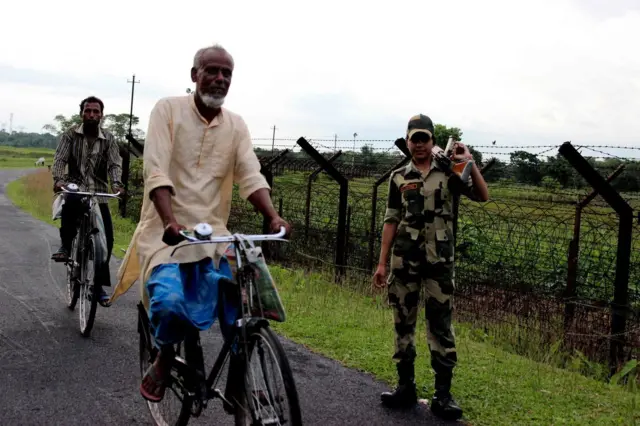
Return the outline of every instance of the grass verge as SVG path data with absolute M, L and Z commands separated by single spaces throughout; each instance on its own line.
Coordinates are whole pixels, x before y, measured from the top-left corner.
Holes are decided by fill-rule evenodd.
M 465 412 L 465 419 L 475 425 L 550 424 L 637 424 L 640 420 L 638 392 L 592 379 L 571 371 L 563 370 L 510 353 L 474 337 L 474 330 L 463 324 L 456 324 L 459 366 L 456 372 L 453 391 Z M 346 366 L 370 373 L 391 385 L 395 385 L 395 370 L 390 358 L 393 351 L 393 329 L 391 313 L 380 297 L 370 297 L 348 287 L 338 287 L 320 274 L 272 266 L 272 274 L 277 283 L 288 314 L 288 322 L 272 324 L 278 332 L 316 352 L 337 360 Z M 14 203 L 39 219 L 51 224 L 51 181 L 49 172 L 41 171 L 22 178 L 9 184 L 7 194 Z M 416 368 L 420 397 L 429 398 L 432 390 L 433 375 L 430 369 L 422 314 L 418 324 L 417 347 L 419 356 Z M 114 228 L 117 248 L 125 247 L 135 227 L 133 223 L 114 214 Z M 379 395 L 370 395 L 377 402 Z
M 10 183 L 7 187 L 7 195 L 15 205 L 28 212 L 38 219 L 57 227 L 60 226 L 59 220 L 53 221 L 51 216 L 52 212 L 53 195 L 52 188 L 53 183 L 50 171 L 43 169 L 23 177 Z M 117 210 L 117 200 L 111 200 L 110 205 L 114 229 L 114 247 L 113 254 L 119 257 L 122 253 L 121 248 L 126 250 L 131 236 L 135 230 L 136 224 L 130 220 L 121 217 Z

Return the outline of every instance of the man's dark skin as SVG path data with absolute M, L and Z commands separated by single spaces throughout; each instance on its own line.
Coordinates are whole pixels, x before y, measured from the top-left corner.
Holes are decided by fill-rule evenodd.
M 200 114 L 210 123 L 220 112 L 222 108 L 210 108 L 205 105 L 199 96 L 200 92 L 226 96 L 230 87 L 233 70 L 233 60 L 229 54 L 221 50 L 212 49 L 205 52 L 201 57 L 199 69 L 191 68 L 191 77 L 196 86 L 194 98 L 196 106 Z M 176 220 L 171 207 L 171 190 L 167 187 L 159 187 L 152 191 L 150 196 L 165 228 L 163 240 L 167 245 L 175 245 L 185 239 L 178 233 L 186 228 Z M 275 233 L 279 232 L 281 227 L 285 227 L 287 237 L 291 234 L 291 226 L 279 216 L 272 203 L 269 189 L 261 188 L 250 195 L 248 199 L 270 222 L 270 230 Z M 174 355 L 171 345 L 160 350 L 160 354 L 154 363 L 159 380 L 163 380 L 171 365 Z M 150 377 L 144 377 L 142 384 L 149 393 L 154 394 L 158 391 L 158 384 Z

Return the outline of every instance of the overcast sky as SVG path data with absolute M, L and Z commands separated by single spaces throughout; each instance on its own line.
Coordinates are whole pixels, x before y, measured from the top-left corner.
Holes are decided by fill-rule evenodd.
M 151 106 L 162 96 L 182 95 L 191 84 L 189 72 L 196 49 L 219 41 L 234 56 L 236 67 L 226 106 L 244 116 L 254 137 L 271 137 L 273 124 L 277 125 L 277 137 L 339 138 L 349 140 L 356 131 L 359 139 L 394 139 L 403 135 L 408 118 L 418 112 L 431 116 L 434 122 L 462 128 L 464 142 L 481 146 L 497 139 L 497 145 L 578 143 L 640 146 L 640 57 L 637 46 L 640 39 L 640 0 L 581 0 L 525 1 L 503 0 L 331 1 L 170 1 L 166 5 L 148 0 L 103 2 L 10 0 L 3 8 L 0 38 L 0 124 L 7 123 L 12 112 L 14 130 L 38 131 L 58 113 L 68 115 L 77 112 L 80 99 L 93 93 L 105 100 L 105 113 L 129 112 L 131 74 L 136 73 L 137 80 L 134 113 L 139 116 L 145 132 Z

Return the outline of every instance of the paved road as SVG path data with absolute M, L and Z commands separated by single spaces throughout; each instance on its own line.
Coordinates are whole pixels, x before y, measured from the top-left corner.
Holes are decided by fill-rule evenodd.
M 5 184 L 29 171 L 0 170 L 0 425 L 113 425 L 152 424 L 144 401 L 139 394 L 138 339 L 136 328 L 136 290 L 132 289 L 108 309 L 99 308 L 91 338 L 85 339 L 79 334 L 77 312 L 70 312 L 65 305 L 65 274 L 62 266 L 48 261 L 52 251 L 57 249 L 59 241 L 58 230 L 17 209 L 4 195 Z M 291 361 L 300 396 L 304 421 L 308 425 L 384 425 L 439 424 L 424 406 L 402 413 L 388 412 L 379 405 L 379 393 L 388 388 L 368 375 L 345 368 L 336 362 L 315 354 L 296 344 L 283 342 Z M 218 401 L 212 401 L 205 415 L 192 424 L 231 424 L 231 418 L 223 412 Z M 204 351 L 212 358 L 221 346 L 214 329 L 203 334 Z M 115 259 L 112 266 L 115 274 L 118 265 Z

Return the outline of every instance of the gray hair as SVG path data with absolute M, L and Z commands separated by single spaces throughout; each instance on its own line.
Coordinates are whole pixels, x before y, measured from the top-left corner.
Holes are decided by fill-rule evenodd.
M 214 44 L 214 45 L 202 48 L 198 50 L 194 56 L 193 64 L 193 68 L 199 69 L 201 65 L 201 59 L 204 53 L 210 50 L 216 50 L 227 54 L 231 60 L 232 64 L 234 64 L 233 58 L 225 48 L 219 44 Z

